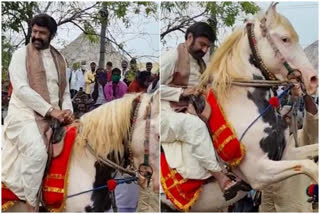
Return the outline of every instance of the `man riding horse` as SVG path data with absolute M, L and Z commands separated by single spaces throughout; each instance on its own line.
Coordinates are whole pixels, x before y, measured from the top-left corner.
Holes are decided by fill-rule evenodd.
M 190 110 L 190 95 L 198 95 L 202 92 L 195 87 L 199 83 L 201 74 L 204 72 L 206 65 L 202 58 L 206 54 L 210 47 L 211 42 L 215 40 L 212 28 L 207 24 L 203 22 L 197 22 L 188 28 L 185 35 L 185 42 L 178 45 L 177 49 L 172 50 L 164 54 L 161 59 L 161 95 L 162 109 L 161 132 L 162 149 L 163 149 L 169 166 L 181 174 L 184 179 L 206 179 L 212 176 L 216 178 L 226 200 L 231 200 L 239 189 L 239 180 L 235 181 L 230 180 L 223 172 L 216 158 L 212 140 L 208 131 L 206 124 L 197 115 L 194 110 Z
M 22 200 L 25 200 L 29 206 L 29 211 L 35 211 L 38 202 L 37 195 L 42 182 L 43 174 L 45 169 L 48 156 L 47 151 L 47 146 L 52 133 L 49 123 L 51 119 L 56 119 L 63 123 L 68 124 L 73 121 L 72 105 L 69 90 L 68 81 L 66 81 L 66 63 L 63 57 L 50 43 L 57 31 L 57 23 L 53 18 L 45 14 L 39 14 L 32 19 L 31 24 L 32 28 L 31 41 L 27 46 L 21 48 L 14 53 L 9 68 L 10 77 L 13 87 L 12 96 L 9 105 L 8 115 L 5 120 L 4 125 L 4 140 L 2 154 L 2 182 L 16 195 Z

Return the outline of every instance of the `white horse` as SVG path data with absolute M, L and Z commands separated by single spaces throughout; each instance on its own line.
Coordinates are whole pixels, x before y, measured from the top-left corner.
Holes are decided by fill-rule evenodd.
M 312 182 L 310 178 L 304 175 L 298 175 L 267 187 L 262 191 L 262 198 L 260 207 L 260 211 L 265 212 L 313 212 L 313 208 L 312 203 L 306 203 L 309 198 L 306 193 L 306 189 Z M 297 131 L 298 145 L 299 147 L 318 143 L 318 115 L 312 116 L 305 111 L 304 121 L 303 124 L 303 128 Z M 287 147 L 283 159 L 290 160 L 296 159 L 296 153 L 289 151 L 295 148 L 295 141 L 291 139 L 291 141 Z M 292 134 L 289 138 L 293 138 Z M 284 112 L 285 114 L 288 110 Z
M 287 80 L 288 72 L 283 64 L 283 58 L 288 62 L 291 68 L 300 70 L 307 94 L 312 94 L 316 92 L 318 85 L 318 79 L 314 70 L 298 42 L 298 36 L 293 27 L 286 18 L 277 13 L 275 4 L 272 4 L 266 12 L 258 15 L 251 21 L 231 34 L 215 53 L 203 76 L 201 85 L 208 85 L 215 93 L 219 103 L 225 114 L 226 118 L 233 127 L 239 138 L 249 125 L 268 105 L 268 100 L 273 94 L 269 88 L 245 87 L 233 84 L 235 80 L 262 80 L 267 79 L 252 62 L 252 51 L 249 44 L 247 26 L 250 22 L 253 27 L 256 49 L 266 68 L 280 80 Z M 318 182 L 318 166 L 311 160 L 307 159 L 310 154 L 314 155 L 318 154 L 318 145 L 310 145 L 292 149 L 299 160 L 281 160 L 289 136 L 287 124 L 271 109 L 258 120 L 248 131 L 241 141 L 246 146 L 246 154 L 239 166 L 232 170 L 238 177 L 250 184 L 253 189 L 260 190 L 269 185 L 299 174 L 304 174 L 310 177 L 313 182 Z M 217 183 L 211 182 L 203 186 L 199 197 L 190 210 L 200 212 L 219 211 L 241 199 L 247 193 L 238 191 L 237 196 L 229 201 L 225 200 Z M 172 203 L 162 195 L 162 202 L 175 209 Z M 276 47 L 280 52 L 276 53 Z
M 65 191 L 69 196 L 83 191 L 92 189 L 95 186 L 104 185 L 114 172 L 116 170 L 109 167 L 104 166 L 98 162 L 97 156 L 108 158 L 120 165 L 124 158 L 125 149 L 123 145 L 123 140 L 129 140 L 130 121 L 133 101 L 140 95 L 141 104 L 137 112 L 136 122 L 134 124 L 130 146 L 132 153 L 133 162 L 135 169 L 138 169 L 139 165 L 144 163 L 145 146 L 144 146 L 146 123 L 147 125 L 146 114 L 147 108 L 151 109 L 149 140 L 149 165 L 153 168 L 153 173 L 150 184 L 154 192 L 159 192 L 159 92 L 155 92 L 153 95 L 145 94 L 129 94 L 122 98 L 103 105 L 81 117 L 77 135 L 70 162 L 69 171 L 69 177 L 67 181 L 67 188 Z M 63 211 L 70 212 L 82 212 L 86 211 L 101 212 L 106 211 L 110 208 L 111 204 L 107 188 L 106 190 L 90 192 L 66 199 L 64 203 Z M 9 212 L 26 211 L 25 203 L 17 202 L 12 207 L 7 210 Z M 95 152 L 93 153 L 88 150 L 87 144 L 89 144 Z M 142 185 L 146 186 L 146 182 Z

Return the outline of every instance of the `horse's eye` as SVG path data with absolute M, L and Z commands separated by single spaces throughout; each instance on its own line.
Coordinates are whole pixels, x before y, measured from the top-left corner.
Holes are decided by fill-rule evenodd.
M 282 39 L 282 40 L 284 43 L 288 43 L 289 42 L 289 38 L 285 37 L 283 38 Z

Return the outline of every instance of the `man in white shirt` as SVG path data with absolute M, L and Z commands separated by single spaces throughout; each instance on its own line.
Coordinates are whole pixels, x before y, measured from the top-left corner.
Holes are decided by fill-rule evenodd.
M 77 72 L 78 77 L 77 86 L 79 92 L 80 88 L 82 88 L 82 91 L 85 91 L 85 69 L 81 67 L 82 68 L 79 68 Z
M 161 56 L 161 131 L 161 144 L 170 167 L 177 170 L 185 179 L 205 179 L 211 176 L 216 178 L 220 187 L 224 193 L 225 199 L 229 200 L 234 197 L 238 189 L 238 185 L 221 172 L 222 170 L 217 162 L 213 145 L 209 132 L 205 124 L 199 117 L 184 110 L 188 108 L 188 101 L 184 102 L 191 95 L 195 95 L 199 93 L 196 87 L 200 81 L 200 77 L 205 69 L 205 64 L 202 58 L 206 54 L 210 47 L 210 43 L 214 41 L 214 36 L 212 28 L 207 24 L 203 22 L 197 22 L 188 28 L 185 35 L 185 42 L 180 44 L 177 49 L 169 51 Z
M 70 88 L 71 98 L 73 98 L 78 91 L 79 89 L 78 81 L 79 79 L 78 70 L 74 69 L 71 71 L 70 78 Z
M 9 68 L 10 77 L 13 87 L 12 96 L 9 105 L 8 115 L 5 120 L 3 129 L 4 129 L 2 157 L 2 182 L 22 200 L 25 200 L 29 206 L 29 211 L 34 211 L 38 202 L 37 195 L 43 176 L 47 160 L 47 145 L 49 137 L 52 132 L 48 122 L 53 118 L 58 119 L 61 123 L 70 124 L 73 120 L 73 112 L 70 96 L 68 82 L 66 79 L 66 64 L 64 59 L 60 53 L 49 44 L 54 37 L 57 30 L 57 24 L 53 18 L 45 14 L 41 14 L 34 17 L 31 22 L 32 29 L 31 40 L 27 46 L 21 48 L 14 53 Z

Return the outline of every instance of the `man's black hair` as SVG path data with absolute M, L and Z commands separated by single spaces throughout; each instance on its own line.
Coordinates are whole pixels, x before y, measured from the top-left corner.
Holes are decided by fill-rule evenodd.
M 110 62 L 107 62 L 107 65 L 112 67 L 112 62 L 108 61 Z
M 147 62 L 146 65 L 146 66 L 151 65 L 153 64 L 151 62 Z
M 116 71 L 117 72 L 121 74 L 121 70 L 119 68 L 115 68 L 113 70 L 112 68 L 112 73 L 113 75 Z
M 193 24 L 187 29 L 187 30 L 185 34 L 185 38 L 187 41 L 187 38 L 190 32 L 193 35 L 194 39 L 198 37 L 205 37 L 209 39 L 209 41 L 213 42 L 216 40 L 214 32 L 211 26 L 208 24 L 204 22 L 197 22 Z
M 149 71 L 144 70 L 146 71 L 140 71 L 137 76 L 138 79 L 142 82 L 143 82 L 148 79 L 151 75 L 151 72 Z
M 137 62 L 135 58 L 133 58 L 130 60 L 130 64 L 136 64 Z
M 92 64 L 96 65 L 96 63 L 95 62 L 91 62 L 90 65 L 92 65 Z
M 50 16 L 46 14 L 41 14 L 34 16 L 32 20 L 31 21 L 31 27 L 34 27 L 32 26 L 37 25 L 41 27 L 45 27 L 49 30 L 50 34 L 50 38 L 52 39 L 56 34 L 57 30 L 57 24 L 55 20 Z

